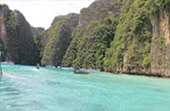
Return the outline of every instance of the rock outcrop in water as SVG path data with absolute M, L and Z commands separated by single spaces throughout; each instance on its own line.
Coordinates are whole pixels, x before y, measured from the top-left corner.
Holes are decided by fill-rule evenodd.
M 17 10 L 13 11 L 8 8 L 8 6 L 4 5 L 0 5 L 0 23 L 1 31 L 0 29 L 1 46 L 1 50 L 3 61 L 9 61 L 13 62 L 17 64 L 35 64 L 37 61 L 38 53 L 35 42 L 34 43 L 32 32 L 31 33 L 31 28 L 29 24 L 26 20 L 24 16 L 18 11 Z

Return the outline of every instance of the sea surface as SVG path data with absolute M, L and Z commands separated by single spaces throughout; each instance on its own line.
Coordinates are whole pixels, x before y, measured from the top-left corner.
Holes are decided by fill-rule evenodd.
M 87 75 L 82 75 L 74 74 L 72 70 L 68 69 L 63 69 L 47 68 L 43 67 L 39 70 L 35 68 L 35 66 L 9 65 L 2 65 L 4 74 L 2 78 L 0 89 L 0 111 L 170 111 L 170 80 L 166 79 L 159 79 L 143 77 L 124 75 L 114 74 L 99 72 L 93 72 Z

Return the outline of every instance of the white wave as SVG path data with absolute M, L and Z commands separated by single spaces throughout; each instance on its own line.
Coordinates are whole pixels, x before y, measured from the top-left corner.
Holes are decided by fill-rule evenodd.
M 10 61 L 7 61 L 3 62 L 0 63 L 4 64 L 14 64 L 14 63 Z
M 35 71 L 39 71 L 41 69 L 34 68 L 31 70 Z
M 75 69 L 72 67 L 61 67 L 61 69 Z
M 20 77 L 13 75 L 5 73 L 3 73 L 3 76 L 11 79 L 26 80 L 25 78 Z

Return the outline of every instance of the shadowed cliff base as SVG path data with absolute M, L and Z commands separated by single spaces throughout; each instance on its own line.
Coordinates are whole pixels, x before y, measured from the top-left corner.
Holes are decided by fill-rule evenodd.
M 112 74 L 122 74 L 134 76 L 144 77 L 153 78 L 166 79 L 170 79 L 170 76 L 163 76 L 160 74 L 155 75 L 151 74 L 139 73 L 117 73 L 109 72 Z

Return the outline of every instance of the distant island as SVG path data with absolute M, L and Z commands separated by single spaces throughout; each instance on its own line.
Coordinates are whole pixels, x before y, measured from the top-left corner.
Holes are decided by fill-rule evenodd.
M 74 67 L 99 69 L 103 71 L 118 73 L 134 74 L 141 75 L 164 77 L 170 77 L 170 6 L 170 1 L 166 0 L 96 0 L 87 8 L 83 8 L 79 14 L 73 13 L 66 15 L 55 17 L 51 24 L 50 28 L 46 30 L 40 27 L 34 27 L 29 24 L 22 13 L 17 10 L 11 11 L 6 4 L 0 4 L 0 43 L 1 61 L 9 61 L 16 64 L 29 65 L 35 65 L 39 63 L 44 66 L 53 66 Z

